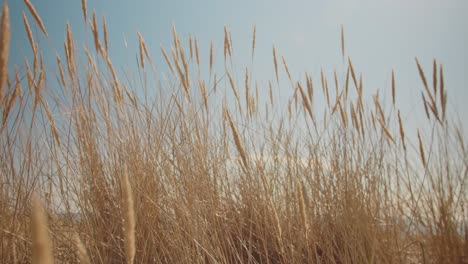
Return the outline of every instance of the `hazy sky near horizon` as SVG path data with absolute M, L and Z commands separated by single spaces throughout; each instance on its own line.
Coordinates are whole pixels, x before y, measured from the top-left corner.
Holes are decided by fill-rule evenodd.
M 88 18 L 96 10 L 100 25 L 105 14 L 109 29 L 110 55 L 116 68 L 121 72 L 135 64 L 135 56 L 138 52 L 136 32 L 141 32 L 160 71 L 167 71 L 159 46 L 161 43 L 167 50 L 172 42 L 171 28 L 173 24 L 184 41 L 190 32 L 199 39 L 202 62 L 208 69 L 209 42 L 213 40 L 218 58 L 223 57 L 223 28 L 226 24 L 231 31 L 236 61 L 239 66 L 238 79 L 243 79 L 243 65 L 250 62 L 253 24 L 257 26 L 257 45 L 253 67 L 254 79 L 262 80 L 273 79 L 272 46 L 276 47 L 279 54 L 285 57 L 295 79 L 303 78 L 305 71 L 311 73 L 318 87 L 321 67 L 331 79 L 334 67 L 343 76 L 346 69 L 341 57 L 340 42 L 340 26 L 344 26 L 345 31 L 346 55 L 351 57 L 357 71 L 362 72 L 366 92 L 379 88 L 389 91 L 392 67 L 395 71 L 398 89 L 397 99 L 403 109 L 411 110 L 414 105 L 421 109 L 420 93 L 423 88 L 417 72 L 414 58 L 418 57 L 428 75 L 432 72 L 432 61 L 435 57 L 443 65 L 449 101 L 464 123 L 468 122 L 468 72 L 468 0 L 334 0 L 322 1 L 316 0 L 280 1 L 274 0 L 242 1 L 228 1 L 218 0 L 196 1 L 150 0 L 132 1 L 116 0 L 112 1 L 88 0 Z M 42 18 L 50 36 L 50 43 L 40 34 L 38 26 L 34 26 L 36 39 L 40 41 L 44 56 L 54 64 L 54 52 L 47 49 L 52 42 L 62 56 L 66 21 L 70 22 L 77 48 L 86 43 L 92 48 L 91 34 L 85 32 L 80 0 L 31 0 Z M 25 11 L 31 24 L 36 24 L 21 0 L 8 0 L 12 26 L 12 45 L 10 65 L 21 64 L 24 57 L 31 57 L 31 51 L 24 29 L 21 12 Z

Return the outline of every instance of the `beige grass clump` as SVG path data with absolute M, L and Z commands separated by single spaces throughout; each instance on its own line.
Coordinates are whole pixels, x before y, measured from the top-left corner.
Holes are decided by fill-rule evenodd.
M 45 211 L 41 204 L 40 198 L 37 194 L 33 194 L 32 199 L 32 214 L 31 223 L 32 245 L 32 264 L 53 264 L 54 262 L 52 243 L 48 231 L 47 216 Z
M 138 61 L 136 69 L 112 65 L 105 35 L 101 46 L 97 37 L 97 13 L 87 18 L 89 40 L 72 39 L 71 28 L 67 27 L 65 45 L 66 66 L 56 53 L 56 65 L 47 65 L 41 54 L 48 54 L 47 46 L 30 41 L 37 52 L 15 68 L 15 78 L 2 78 L 8 88 L 2 101 L 3 126 L 0 130 L 0 182 L 5 183 L 0 188 L 0 241 L 7 241 L 0 257 L 5 264 L 31 261 L 29 235 L 35 225 L 44 235 L 33 234 L 33 248 L 48 236 L 45 213 L 40 217 L 28 217 L 29 190 L 48 188 L 49 227 L 53 232 L 56 263 L 116 263 L 202 263 L 207 262 L 232 263 L 422 263 L 430 259 L 438 263 L 461 263 L 466 257 L 465 210 L 462 203 L 466 198 L 464 172 L 466 147 L 462 128 L 444 118 L 447 96 L 443 81 L 442 65 L 433 60 L 431 87 L 421 89 L 429 130 L 416 130 L 412 125 L 403 129 L 405 114 L 396 108 L 395 73 L 392 69 L 391 98 L 364 93 L 363 75 L 354 68 L 349 56 L 344 73 L 333 69 L 333 77 L 325 75 L 330 69 L 322 69 L 314 75 L 305 72 L 305 80 L 292 80 L 298 74 L 287 68 L 278 73 L 278 54 L 273 45 L 273 65 L 269 80 L 255 80 L 254 64 L 238 65 L 230 55 L 232 42 L 229 31 L 225 28 L 226 58 L 230 63 L 220 73 L 215 65 L 215 54 L 213 41 L 205 65 L 200 65 L 197 37 L 189 35 L 190 57 L 184 54 L 183 44 L 175 32 L 170 56 L 160 46 L 171 73 L 165 76 L 155 70 L 140 72 L 142 67 L 154 66 L 144 40 L 138 32 L 133 36 L 140 46 L 134 53 Z M 251 44 L 252 60 L 259 50 L 255 25 Z M 321 78 L 322 88 L 314 90 L 312 77 Z M 279 84 L 280 73 L 282 79 L 291 81 L 291 90 Z M 47 89 L 57 79 L 64 89 Z M 75 50 L 73 41 L 84 43 L 83 50 Z M 51 263 L 52 245 L 49 238 L 49 259 L 41 263 Z M 343 28 L 340 55 L 345 56 Z M 97 52 L 93 54 L 93 35 L 98 42 Z M 69 236 L 76 230 L 84 241 Z M 188 80 L 199 86 L 190 92 Z M 354 81 L 356 93 L 347 91 Z M 101 30 L 107 31 L 105 17 Z M 189 102 L 185 100 L 189 93 L 194 98 Z M 23 101 L 21 86 L 26 89 Z M 315 105 L 314 100 L 327 101 Z M 195 56 L 198 72 L 192 70 L 195 65 Z

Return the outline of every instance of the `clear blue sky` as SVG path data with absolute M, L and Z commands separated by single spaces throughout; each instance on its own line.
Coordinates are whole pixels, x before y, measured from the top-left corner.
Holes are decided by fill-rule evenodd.
M 142 33 L 158 68 L 164 71 L 166 66 L 159 49 L 160 43 L 167 48 L 171 43 L 171 26 L 176 25 L 179 35 L 186 39 L 189 32 L 198 37 L 202 54 L 202 62 L 207 68 L 209 41 L 214 40 L 217 54 L 222 57 L 223 28 L 226 24 L 231 30 L 237 64 L 250 63 L 250 50 L 253 24 L 257 24 L 257 47 L 253 69 L 257 80 L 273 79 L 272 44 L 276 46 L 279 54 L 285 56 L 294 78 L 302 77 L 305 71 L 310 72 L 318 85 L 321 66 L 330 74 L 335 67 L 340 72 L 344 72 L 340 48 L 340 24 L 345 26 L 347 56 L 351 56 L 355 67 L 364 77 L 364 90 L 369 91 L 379 88 L 389 90 L 391 69 L 395 68 L 398 90 L 397 96 L 402 108 L 410 111 L 415 104 L 419 110 L 421 105 L 420 92 L 422 87 L 414 60 L 417 55 L 427 72 L 431 72 L 432 59 L 436 58 L 444 64 L 446 84 L 450 102 L 465 124 L 468 120 L 468 44 L 468 1 L 464 0 L 318 0 L 300 1 L 254 0 L 228 1 L 221 0 L 191 1 L 164 0 L 160 1 L 88 0 L 88 17 L 96 9 L 100 24 L 102 15 L 106 16 L 109 29 L 110 53 L 115 67 L 121 72 L 130 65 L 135 65 L 135 55 L 138 51 L 136 32 Z M 66 20 L 70 21 L 77 48 L 86 43 L 92 47 L 90 33 L 86 38 L 80 0 L 31 0 L 42 18 L 54 45 L 62 52 Z M 21 12 L 25 10 L 31 24 L 35 23 L 21 0 L 9 0 L 13 31 L 12 38 L 11 64 L 21 63 L 23 57 L 31 54 L 22 22 Z M 52 60 L 54 53 L 45 52 L 50 45 L 41 34 L 37 34 L 46 58 Z M 243 78 L 242 67 L 240 67 L 238 80 Z M 128 49 L 124 45 L 124 37 L 128 43 Z

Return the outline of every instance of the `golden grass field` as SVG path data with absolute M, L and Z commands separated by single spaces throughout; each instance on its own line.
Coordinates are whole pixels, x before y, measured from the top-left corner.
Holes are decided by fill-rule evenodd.
M 323 72 L 314 81 L 309 73 L 299 80 L 293 79 L 286 60 L 273 47 L 271 70 L 275 77 L 266 85 L 257 83 L 248 67 L 236 65 L 228 26 L 225 30 L 223 54 L 215 54 L 211 45 L 209 59 L 200 57 L 198 40 L 192 36 L 184 43 L 173 28 L 173 46 L 160 48 L 166 61 L 153 61 L 143 36 L 138 32 L 138 73 L 145 78 L 156 75 L 155 63 L 167 64 L 168 74 L 162 88 L 141 86 L 127 81 L 115 70 L 108 52 L 107 25 L 98 25 L 95 12 L 90 12 L 83 1 L 83 16 L 92 39 L 90 47 L 78 45 L 68 24 L 62 53 L 56 50 L 56 65 L 45 65 L 42 50 L 54 49 L 48 42 L 37 44 L 37 36 L 48 38 L 47 30 L 32 4 L 26 0 L 23 22 L 34 55 L 13 68 L 8 67 L 11 31 L 8 4 L 2 6 L 0 37 L 0 208 L 0 263 L 468 263 L 467 147 L 460 125 L 450 118 L 442 65 L 435 60 L 430 67 L 416 59 L 414 74 L 421 80 L 422 99 L 415 100 L 424 112 L 427 126 L 419 129 L 405 129 L 405 114 L 397 106 L 398 76 L 392 75 L 389 91 L 379 91 L 392 95 L 386 103 L 377 92 L 370 101 L 364 97 L 363 77 L 346 54 L 343 29 L 341 33 L 341 51 L 347 70 L 330 77 Z M 278 89 L 290 89 L 292 95 L 283 106 L 277 95 Z M 224 56 L 224 65 L 214 65 L 214 56 Z M 256 47 L 256 28 L 252 32 L 252 57 Z M 268 95 L 267 99 L 259 97 L 259 89 Z M 33 35 L 31 25 L 41 29 Z M 244 74 L 236 75 L 240 68 Z

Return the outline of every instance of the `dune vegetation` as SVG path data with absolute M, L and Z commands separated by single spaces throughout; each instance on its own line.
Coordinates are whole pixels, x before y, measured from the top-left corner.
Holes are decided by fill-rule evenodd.
M 82 13 L 92 44 L 81 46 L 82 40 L 74 39 L 71 27 L 67 24 L 65 43 L 40 43 L 34 39 L 48 38 L 47 29 L 32 4 L 25 0 L 24 26 L 33 54 L 20 65 L 9 66 L 11 28 L 8 4 L 2 6 L 0 40 L 0 263 L 371 263 L 468 263 L 467 147 L 461 125 L 451 118 L 442 65 L 427 58 L 415 61 L 414 74 L 420 81 L 421 98 L 414 100 L 424 110 L 427 126 L 410 130 L 395 98 L 401 84 L 393 72 L 389 90 L 366 97 L 361 74 L 345 51 L 344 30 L 341 34 L 341 52 L 347 71 L 329 76 L 323 70 L 319 76 L 304 74 L 302 79 L 294 80 L 285 60 L 273 46 L 271 64 L 272 80 L 266 83 L 256 81 L 249 67 L 236 64 L 229 28 L 224 28 L 223 54 L 215 54 L 213 47 L 199 47 L 196 37 L 180 37 L 174 27 L 172 47 L 159 47 L 165 60 L 155 62 L 141 33 L 134 32 L 140 48 L 134 51 L 140 67 L 129 71 L 137 81 L 133 81 L 114 68 L 108 49 L 107 26 L 97 24 L 97 14 L 88 10 L 84 0 Z M 52 49 L 56 63 L 45 65 L 44 49 Z M 251 53 L 244 56 L 254 57 L 256 46 L 256 29 L 252 29 Z M 279 89 L 291 91 L 291 98 L 277 98 Z M 155 64 L 166 67 L 167 73 L 163 79 Z M 209 58 L 200 58 L 201 48 L 209 50 Z M 224 59 L 224 65 L 215 65 L 214 56 Z M 391 94 L 386 101 L 378 94 Z M 33 34 L 32 25 L 40 29 Z

